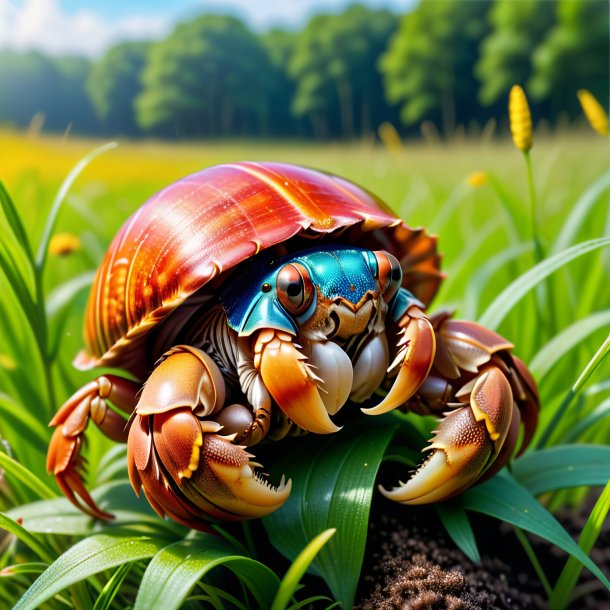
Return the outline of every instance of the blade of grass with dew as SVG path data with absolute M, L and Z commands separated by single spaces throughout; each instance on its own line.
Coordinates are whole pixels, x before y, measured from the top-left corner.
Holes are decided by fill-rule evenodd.
M 599 537 L 607 515 L 610 510 L 610 480 L 609 480 L 594 507 L 579 537 L 578 544 L 584 553 L 588 554 Z M 583 566 L 573 557 L 569 557 L 558 579 L 556 586 L 550 598 L 550 606 L 552 610 L 564 610 L 569 603 L 571 594 L 578 581 Z
M 474 532 L 467 514 L 458 499 L 436 504 L 435 508 L 448 534 L 461 551 L 475 564 L 480 564 L 481 560 Z
M 320 550 L 336 532 L 336 529 L 332 528 L 324 531 L 314 538 L 297 557 L 293 562 L 281 581 L 276 595 L 271 606 L 271 610 L 285 610 L 287 607 L 299 584 L 301 579 L 311 563 Z
M 543 431 L 536 446 L 539 448 L 548 444 L 553 434 L 558 427 L 570 404 L 586 383 L 590 377 L 597 369 L 610 351 L 610 333 L 586 366 L 576 381 L 570 389 L 553 415 L 550 421 Z
M 550 512 L 545 509 L 530 493 L 505 471 L 503 471 L 491 479 L 469 490 L 462 497 L 464 509 L 483 513 L 509 523 L 538 536 L 557 546 L 586 566 L 601 582 L 610 591 L 610 582 L 596 564 L 587 556 Z
M 200 534 L 198 538 L 179 541 L 160 550 L 153 558 L 147 568 L 139 588 L 134 610 L 143 610 L 153 607 L 158 607 L 167 610 L 175 610 L 179 608 L 197 582 L 208 572 L 218 566 L 224 566 L 233 572 L 237 577 L 250 591 L 261 608 L 268 608 L 279 585 L 279 580 L 273 571 L 262 564 L 250 558 L 235 554 L 235 550 L 227 542 L 209 534 Z
M 515 305 L 528 292 L 553 272 L 579 257 L 585 254 L 610 245 L 610 237 L 590 240 L 576 245 L 551 257 L 544 260 L 522 275 L 501 292 L 485 311 L 478 321 L 483 325 L 495 330 Z
M 88 537 L 71 547 L 56 560 L 32 585 L 16 604 L 12 610 L 34 610 L 42 604 L 64 589 L 89 577 L 100 572 L 131 562 L 149 558 L 155 555 L 163 545 L 163 541 L 147 537 L 122 536 L 117 533 L 116 535 L 100 534 Z
M 40 499 L 53 499 L 57 498 L 57 494 L 29 470 L 11 457 L 4 453 L 0 452 L 0 469 L 4 469 L 19 481 L 23 485 L 35 493 Z
M 555 365 L 564 356 L 570 354 L 575 347 L 585 340 L 596 331 L 602 328 L 610 326 L 610 310 L 594 313 L 582 319 L 577 321 L 557 335 L 541 348 L 531 361 L 530 359 L 529 368 L 540 381 Z
M 563 250 L 575 241 L 578 232 L 582 227 L 588 215 L 597 202 L 602 200 L 601 197 L 606 190 L 610 188 L 610 169 L 594 182 L 588 188 L 571 208 L 571 212 L 563 224 L 560 232 L 552 247 L 551 252 L 554 254 Z
M 512 468 L 512 473 L 516 480 L 532 494 L 537 495 L 572 487 L 605 485 L 610 476 L 610 446 L 584 445 L 576 444 L 552 447 L 547 449 L 528 452 L 515 461 Z

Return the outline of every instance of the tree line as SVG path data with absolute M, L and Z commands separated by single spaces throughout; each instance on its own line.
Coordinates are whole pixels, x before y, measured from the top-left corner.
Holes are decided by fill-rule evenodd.
M 608 102 L 609 76 L 609 6 L 607 0 L 422 0 L 417 9 L 406 16 L 353 4 L 340 14 L 322 14 L 312 17 L 299 32 L 275 29 L 258 35 L 233 16 L 204 15 L 179 25 L 164 40 L 119 43 L 95 61 L 75 57 L 54 58 L 35 52 L 0 51 L 0 123 L 27 126 L 35 114 L 43 113 L 47 130 L 64 131 L 69 125 L 81 133 L 110 136 L 212 137 L 231 136 L 350 138 L 371 135 L 384 120 L 411 130 L 424 120 L 433 122 L 442 132 L 451 134 L 457 125 L 504 115 L 507 95 L 512 84 L 524 85 L 538 115 L 555 120 L 564 111 L 573 117 L 578 112 L 575 91 L 586 87 L 606 106 Z

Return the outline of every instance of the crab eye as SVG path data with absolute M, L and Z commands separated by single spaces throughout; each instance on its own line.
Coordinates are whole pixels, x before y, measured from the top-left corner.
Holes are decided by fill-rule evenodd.
M 389 302 L 396 293 L 400 287 L 402 282 L 402 269 L 398 260 L 392 255 L 384 251 L 374 251 L 373 254 L 376 260 L 376 266 L 377 270 L 376 279 L 378 279 L 383 297 L 386 302 Z
M 315 290 L 307 269 L 302 265 L 298 263 L 289 263 L 280 269 L 278 274 L 276 283 L 278 298 L 287 311 L 295 315 L 299 315 L 305 312 L 311 303 Z

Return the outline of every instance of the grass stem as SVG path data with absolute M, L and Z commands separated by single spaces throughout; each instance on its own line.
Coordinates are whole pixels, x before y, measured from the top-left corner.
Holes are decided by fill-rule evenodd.
M 548 598 L 550 598 L 552 594 L 552 588 L 529 541 L 523 531 L 517 527 L 513 527 L 516 535 L 528 557 L 543 587 Z

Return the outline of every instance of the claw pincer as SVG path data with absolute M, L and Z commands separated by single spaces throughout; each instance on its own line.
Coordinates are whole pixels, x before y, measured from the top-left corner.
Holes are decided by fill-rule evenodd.
M 443 416 L 427 449 L 431 453 L 408 481 L 383 494 L 402 503 L 419 504 L 447 499 L 498 471 L 512 455 L 523 423 L 522 452 L 537 426 L 538 400 L 536 385 L 525 365 L 510 353 L 512 345 L 495 333 L 471 322 L 451 320 L 449 315 L 428 316 L 426 309 L 442 280 L 435 238 L 407 226 L 370 193 L 336 176 L 278 163 L 236 163 L 210 168 L 170 186 L 142 206 L 120 230 L 98 270 L 87 308 L 85 331 L 87 347 L 75 362 L 80 368 L 107 367 L 124 370 L 127 376 L 101 375 L 73 395 L 55 415 L 47 464 L 65 495 L 78 507 L 98 519 L 112 516 L 98 507 L 82 482 L 84 459 L 80 453 L 89 420 L 114 441 L 127 442 L 128 475 L 135 492 L 144 494 L 155 511 L 195 529 L 209 530 L 209 521 L 259 518 L 279 508 L 290 495 L 291 481 L 272 485 L 250 451 L 258 443 L 272 443 L 281 459 L 283 437 L 307 433 L 331 435 L 342 429 L 337 423 L 359 415 L 382 415 L 396 409 Z

